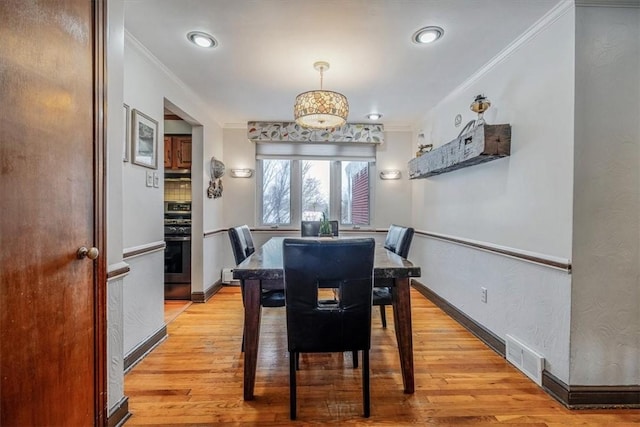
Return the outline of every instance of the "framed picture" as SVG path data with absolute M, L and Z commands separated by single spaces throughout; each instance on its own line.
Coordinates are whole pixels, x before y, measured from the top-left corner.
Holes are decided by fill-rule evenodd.
M 130 127 L 130 109 L 127 104 L 123 104 L 123 112 L 124 116 L 123 127 L 124 131 L 123 140 L 123 156 L 122 158 L 123 162 L 128 162 L 129 160 L 131 128 Z
M 138 165 L 153 169 L 157 169 L 157 145 L 158 122 L 141 112 L 133 108 L 132 117 L 132 163 Z

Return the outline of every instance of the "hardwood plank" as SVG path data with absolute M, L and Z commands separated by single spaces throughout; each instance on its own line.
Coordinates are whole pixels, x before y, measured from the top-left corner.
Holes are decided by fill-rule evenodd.
M 129 410 L 133 415 L 125 425 L 183 426 L 194 425 L 240 424 L 268 426 L 311 423 L 326 424 L 370 424 L 386 426 L 421 425 L 480 425 L 493 424 L 539 426 L 626 426 L 640 422 L 640 410 L 569 410 L 548 395 L 534 383 L 416 291 L 411 289 L 415 380 L 415 394 L 405 394 L 395 336 L 394 323 L 390 316 L 387 330 L 381 327 L 379 316 L 373 316 L 371 363 L 371 419 L 362 418 L 361 371 L 352 369 L 351 354 L 301 354 L 298 376 L 298 422 L 289 422 L 288 360 L 284 308 L 262 310 L 254 400 L 243 401 L 243 355 L 240 350 L 244 316 L 239 287 L 225 287 L 206 303 L 191 305 L 168 325 L 169 338 L 129 372 L 125 379 L 125 393 L 129 398 Z

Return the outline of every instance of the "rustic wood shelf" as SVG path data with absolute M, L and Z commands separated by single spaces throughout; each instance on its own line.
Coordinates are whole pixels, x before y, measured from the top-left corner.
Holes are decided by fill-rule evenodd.
M 511 135 L 511 126 L 507 124 L 490 125 L 484 124 L 431 151 L 409 161 L 409 179 L 425 178 L 486 162 L 510 155 Z

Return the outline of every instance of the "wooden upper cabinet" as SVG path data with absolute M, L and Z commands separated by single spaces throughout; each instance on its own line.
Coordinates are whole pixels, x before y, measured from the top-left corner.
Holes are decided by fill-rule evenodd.
M 164 164 L 166 169 L 186 169 L 191 168 L 192 160 L 192 139 L 190 135 L 186 136 L 164 136 L 165 152 L 165 160 Z
M 191 168 L 192 162 L 192 140 L 191 135 L 187 137 L 174 137 L 173 139 L 174 155 L 176 164 L 178 168 Z
M 167 168 L 171 168 L 172 166 L 173 159 L 172 150 L 172 138 L 169 136 L 165 136 L 164 139 L 164 167 Z

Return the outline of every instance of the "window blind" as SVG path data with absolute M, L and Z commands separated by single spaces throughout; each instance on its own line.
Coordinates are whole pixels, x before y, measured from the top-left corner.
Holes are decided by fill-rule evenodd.
M 276 142 L 278 143 L 256 143 L 256 159 L 288 159 L 293 160 L 306 159 L 329 160 L 343 160 L 358 161 L 375 162 L 376 158 L 376 148 L 375 144 L 370 144 L 360 143 L 356 144 L 323 142 L 323 143 Z

